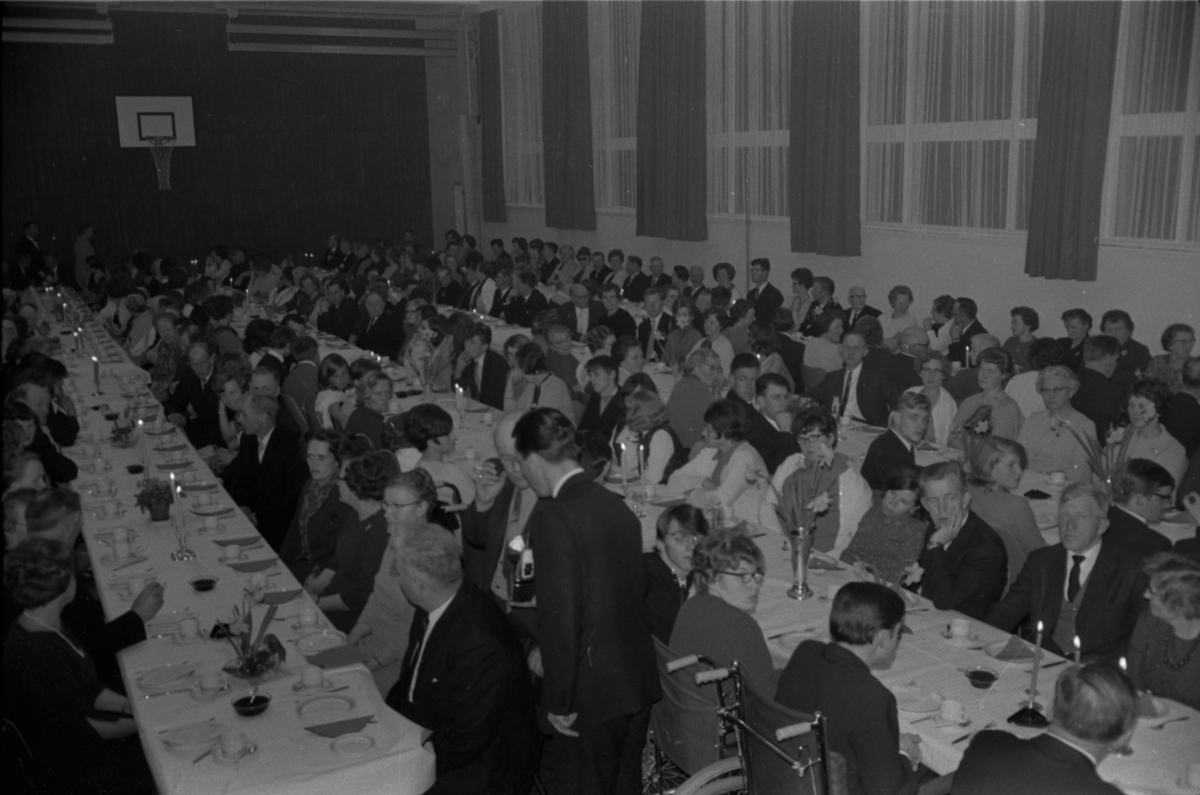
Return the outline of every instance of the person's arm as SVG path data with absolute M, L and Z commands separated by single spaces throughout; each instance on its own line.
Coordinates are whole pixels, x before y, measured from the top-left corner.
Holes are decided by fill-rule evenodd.
M 1020 433 L 1024 418 L 1018 404 L 1009 397 L 1007 400 L 1001 400 L 993 412 L 993 428 L 990 435 L 1003 437 L 1009 439 L 1017 439 Z
M 1025 565 L 1002 599 L 989 610 L 984 622 L 1007 632 L 1012 632 L 1031 611 L 1032 607 L 1033 580 L 1035 560 L 1027 559 Z
M 887 703 L 881 703 L 882 708 L 865 714 L 860 712 L 849 735 L 850 752 L 855 760 L 857 770 L 865 792 L 895 795 L 912 795 L 917 792 L 919 782 L 908 759 L 900 753 L 900 737 L 895 699 L 888 693 Z
M 455 770 L 475 760 L 493 741 L 501 720 L 512 664 L 497 639 L 479 633 L 468 636 L 463 644 L 454 650 L 453 665 L 449 672 L 454 679 L 445 686 L 449 702 L 444 714 L 448 717 L 434 732 L 431 738 L 437 758 L 438 771 Z
M 989 544 L 976 544 L 968 549 L 956 568 L 951 568 L 948 554 L 945 545 L 937 544 L 924 550 L 918 561 L 924 572 L 921 594 L 933 602 L 938 610 L 954 610 L 980 591 L 1004 569 L 1005 560 L 1003 547 Z
M 674 443 L 669 433 L 664 430 L 658 430 L 651 438 L 646 462 L 645 483 L 658 485 L 663 481 L 666 467 L 669 463 L 674 453 Z
M 829 554 L 836 558 L 848 547 L 858 529 L 860 522 L 873 505 L 873 495 L 866 481 L 851 469 L 849 469 L 839 477 L 839 529 L 834 546 Z
M 539 509 L 536 523 L 532 529 L 531 542 L 537 569 L 535 583 L 537 604 L 554 605 L 554 609 L 538 610 L 537 615 L 543 672 L 542 703 L 548 705 L 549 714 L 569 715 L 575 712 L 575 687 L 581 649 L 584 577 L 582 555 L 568 520 L 559 508 L 550 503 L 547 510 Z
M 329 586 L 329 594 L 321 597 L 322 608 L 335 609 L 341 608 L 361 611 L 374 590 L 374 577 L 377 572 L 389 542 L 389 536 L 385 525 L 381 527 L 370 527 L 361 541 L 363 547 L 358 553 L 355 571 L 347 572 L 338 572 Z

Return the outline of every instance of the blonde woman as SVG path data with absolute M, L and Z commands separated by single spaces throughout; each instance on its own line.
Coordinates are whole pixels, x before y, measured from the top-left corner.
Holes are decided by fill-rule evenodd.
M 669 414 L 665 405 L 659 396 L 651 392 L 639 390 L 625 397 L 626 424 L 616 435 L 618 450 L 623 452 L 621 459 L 622 468 L 629 479 L 635 480 L 644 475 L 644 482 L 649 485 L 659 485 L 688 461 L 688 451 L 670 425 Z

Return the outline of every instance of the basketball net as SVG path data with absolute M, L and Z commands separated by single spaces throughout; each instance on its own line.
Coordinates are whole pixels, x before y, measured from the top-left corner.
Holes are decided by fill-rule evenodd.
M 152 137 L 146 139 L 150 146 L 158 178 L 158 185 L 160 190 L 170 190 L 170 162 L 175 139 L 168 137 Z

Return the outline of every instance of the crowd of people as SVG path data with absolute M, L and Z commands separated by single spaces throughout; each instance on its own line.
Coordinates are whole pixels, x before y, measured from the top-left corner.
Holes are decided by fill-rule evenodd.
M 1078 636 L 1086 663 L 1059 677 L 1051 733 L 1029 743 L 983 731 L 970 746 L 954 792 L 986 792 L 1024 759 L 1083 752 L 1093 763 L 1127 743 L 1138 689 L 1200 707 L 1200 565 L 1195 539 L 1172 545 L 1151 527 L 1175 504 L 1200 520 L 1200 367 L 1191 326 L 1168 325 L 1157 357 L 1133 337 L 1135 321 L 1119 308 L 1102 313 L 1099 333 L 1086 309 L 1063 312 L 1064 338 L 1038 337 L 1039 314 L 1016 306 L 1006 341 L 981 326 L 976 300 L 938 296 L 923 321 L 911 313 L 913 291 L 897 284 L 881 312 L 856 285 L 842 308 L 832 278 L 794 269 L 788 298 L 770 282 L 770 259 L 752 259 L 744 297 L 733 264 L 666 270 L 663 260 L 520 238 L 491 240 L 488 252 L 453 230 L 431 251 L 411 236 L 365 244 L 333 235 L 320 256 L 247 254 L 241 246 L 214 246 L 201 264 L 139 251 L 119 262 L 99 259 L 82 224 L 72 271 L 42 247 L 31 222 L 3 276 L 5 711 L 25 733 L 53 789 L 88 779 L 135 791 L 148 778 L 115 659 L 162 606 L 161 584 L 149 584 L 124 615 L 105 623 L 79 536 L 82 516 L 71 457 L 80 410 L 62 388 L 68 373 L 34 288 L 72 285 L 88 299 L 106 330 L 150 376 L 152 390 L 264 538 L 365 661 L 390 706 L 432 731 L 440 792 L 529 793 L 536 776 L 546 792 L 640 792 L 646 730 L 660 691 L 654 642 L 725 663 L 738 659 L 748 687 L 794 709 L 828 715 L 831 747 L 847 759 L 850 793 L 913 793 L 923 775 L 919 737 L 899 734 L 894 696 L 869 675 L 894 662 L 909 588 L 943 608 L 1027 637 L 1042 624 L 1046 649 L 1065 654 Z M 804 642 L 779 675 L 753 615 L 766 566 L 742 519 L 852 565 L 860 581 L 842 587 L 831 604 L 830 643 Z M 455 461 L 455 418 L 432 401 L 396 413 L 392 362 L 434 393 L 456 388 L 495 410 L 495 456 L 468 470 Z M 654 550 L 643 554 L 640 522 L 619 494 L 603 485 L 608 477 L 662 486 L 688 499 L 658 516 Z M 1058 543 L 1047 546 L 1019 483 L 1025 470 L 1063 474 Z M 859 466 L 837 447 L 849 420 L 881 428 Z M 374 356 L 321 355 L 318 334 L 340 338 Z M 268 314 L 234 330 L 235 308 L 249 301 Z M 957 450 L 950 460 L 919 469 L 918 449 Z M 489 317 L 520 328 L 496 351 Z M 676 376 L 667 395 L 646 365 Z M 1055 792 L 1042 780 L 1022 792 Z

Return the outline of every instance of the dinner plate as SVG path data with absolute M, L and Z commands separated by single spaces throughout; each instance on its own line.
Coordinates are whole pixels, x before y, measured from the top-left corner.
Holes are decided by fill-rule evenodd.
M 174 425 L 169 426 L 171 427 L 165 427 L 156 429 L 154 428 L 147 428 L 143 431 L 146 435 L 155 437 L 166 436 L 174 433 L 176 429 Z
M 278 562 L 278 558 L 269 558 L 266 559 L 242 562 L 236 562 L 228 565 L 234 570 L 243 573 L 254 573 L 267 570 L 275 566 Z
M 335 753 L 343 757 L 354 758 L 361 757 L 370 751 L 375 745 L 374 739 L 367 735 L 359 733 L 345 734 L 333 740 L 330 746 Z
M 229 545 L 237 545 L 241 547 L 245 550 L 259 545 L 263 543 L 263 539 L 259 536 L 243 536 L 245 537 L 213 539 L 213 543 L 223 547 Z
M 194 462 L 190 460 L 186 460 L 181 462 L 164 462 L 156 464 L 159 469 L 170 472 L 184 470 L 190 468 Z
M 344 694 L 339 693 L 314 696 L 300 702 L 297 706 L 297 712 L 300 717 L 310 720 L 325 720 L 337 718 L 346 715 L 356 707 L 356 703 L 353 698 Z
M 814 627 L 804 630 L 786 633 L 778 638 L 776 642 L 790 652 L 794 651 L 801 643 L 807 640 L 821 640 L 822 632 L 819 628 Z
M 178 627 L 179 623 L 185 620 L 198 618 L 193 612 L 187 609 L 161 613 L 145 625 L 146 633 L 148 637 L 157 635 L 162 636 L 174 634 Z
M 985 645 L 983 650 L 988 656 L 1001 661 L 1011 661 L 1020 662 L 1033 660 L 1035 653 L 1034 648 L 1028 644 L 1022 642 L 1021 646 L 1015 652 L 1007 648 L 1011 641 L 996 641 Z
M 233 513 L 233 508 L 229 506 L 219 505 L 210 505 L 203 506 L 196 506 L 189 509 L 192 514 L 203 517 L 225 516 Z
M 906 685 L 891 687 L 890 689 L 896 698 L 898 710 L 912 714 L 927 714 L 940 711 L 942 696 L 919 687 Z
M 200 483 L 186 483 L 180 484 L 182 489 L 186 493 L 191 493 L 209 491 L 216 489 L 217 483 L 205 482 Z
M 152 694 L 160 691 L 178 688 L 190 683 L 199 667 L 197 663 L 186 662 L 167 663 L 141 672 L 136 679 L 139 688 L 145 693 Z
M 168 749 L 180 753 L 204 750 L 211 747 L 218 742 L 221 735 L 228 727 L 221 723 L 213 721 L 199 721 L 173 728 L 163 733 L 161 740 Z
M 163 453 L 181 451 L 188 449 L 188 444 L 184 443 L 180 443 L 176 444 L 163 446 L 154 446 L 154 451 Z
M 337 648 L 345 643 L 346 635 L 338 630 L 330 629 L 324 629 L 307 634 L 296 639 L 295 643 L 297 650 L 306 655 Z

